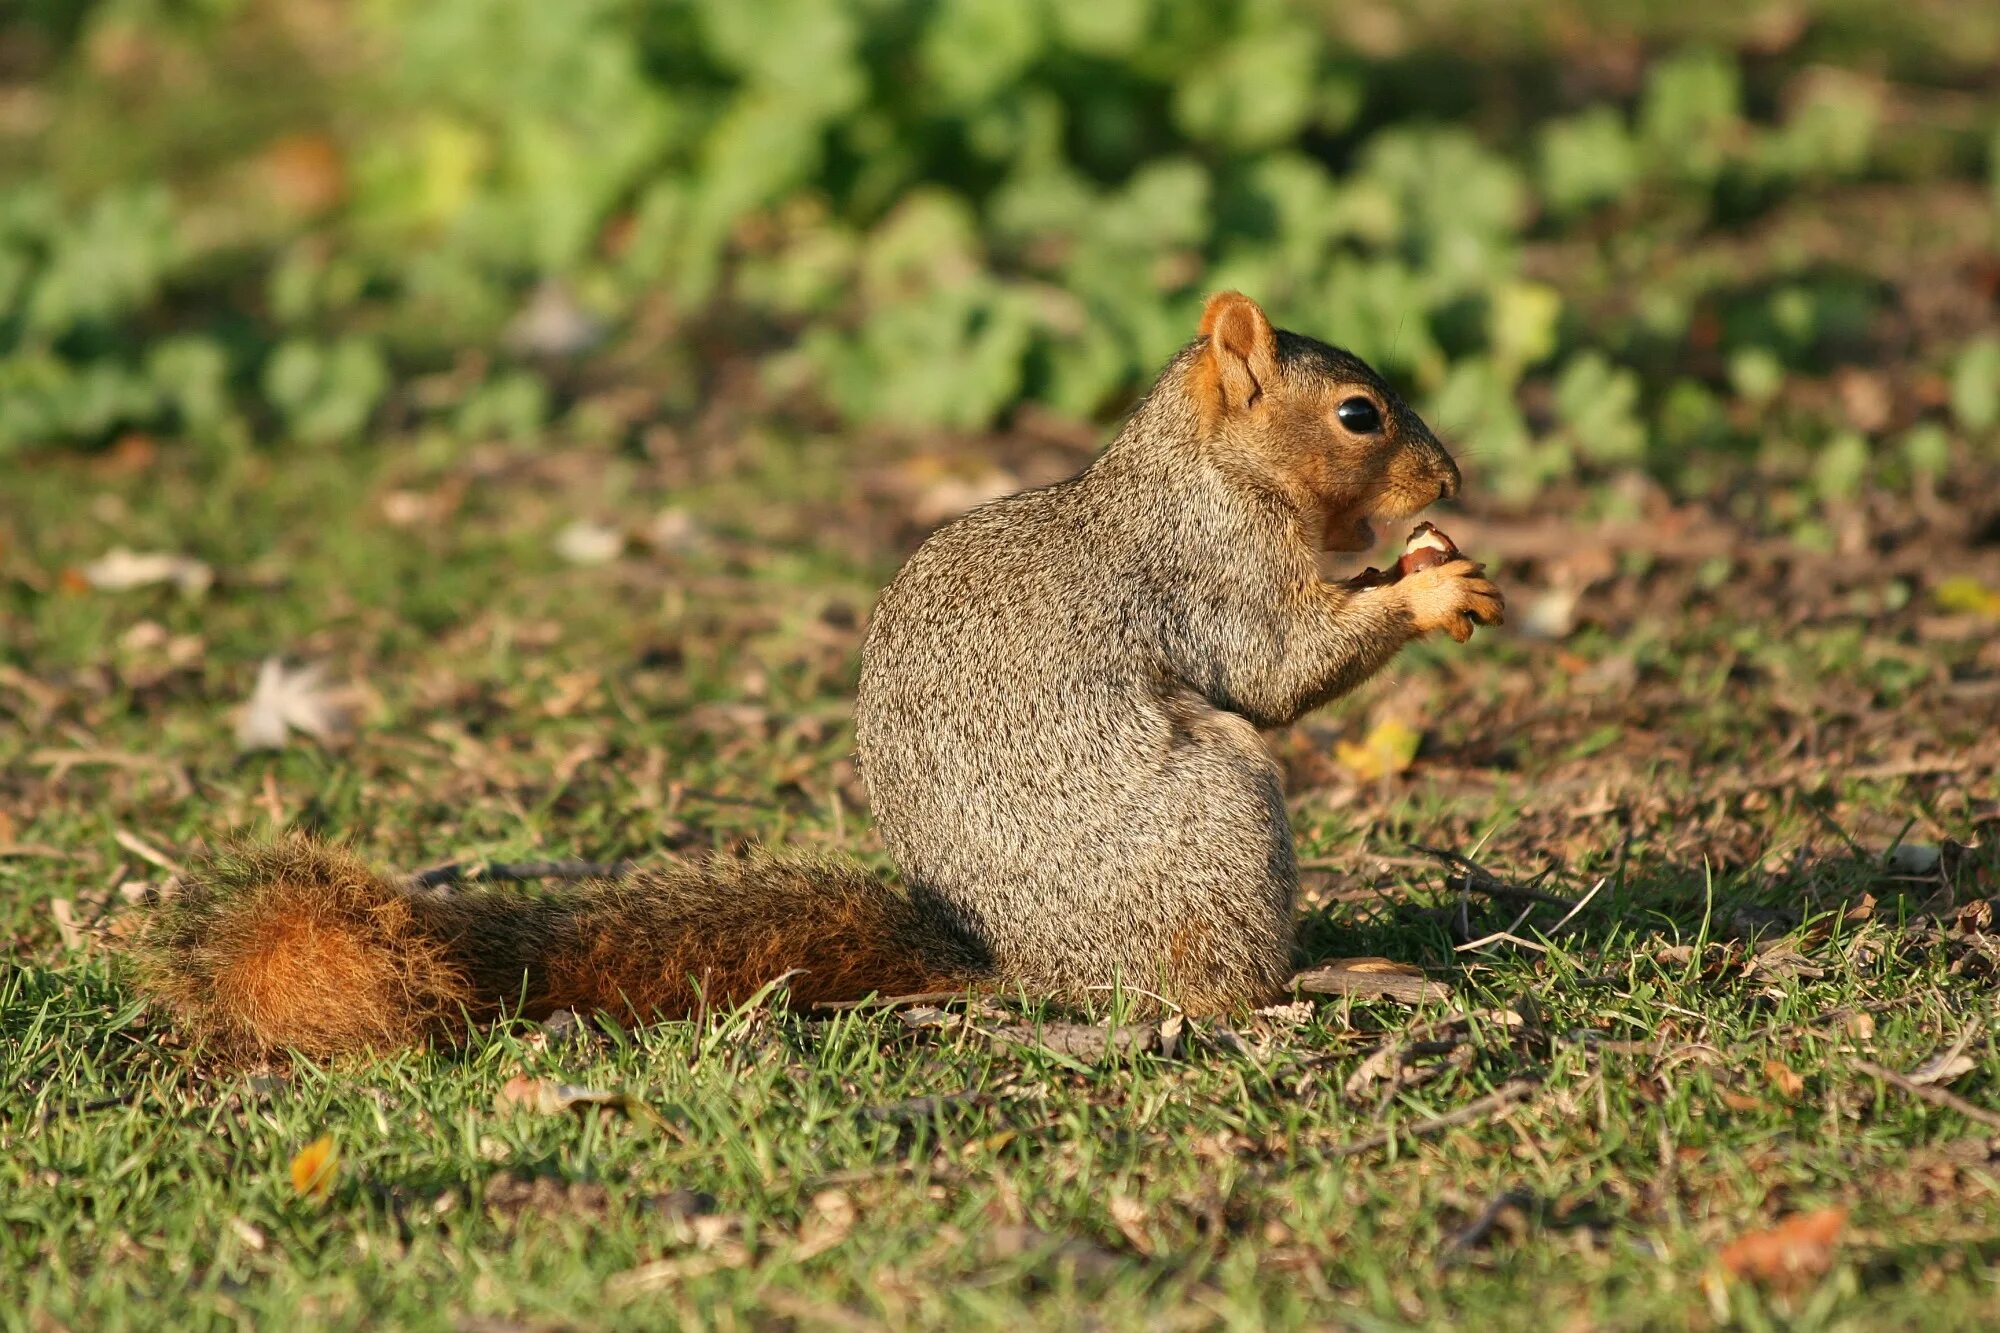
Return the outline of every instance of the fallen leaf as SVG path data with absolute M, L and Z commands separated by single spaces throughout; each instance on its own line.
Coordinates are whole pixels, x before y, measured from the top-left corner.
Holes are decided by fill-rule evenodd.
M 604 564 L 616 558 L 624 550 L 625 534 L 621 529 L 584 520 L 576 520 L 564 527 L 556 536 L 553 543 L 556 553 L 570 563 L 581 565 Z
M 1964 613 L 2000 618 L 2000 589 L 1990 588 L 1972 576 L 1958 575 L 1942 579 L 1933 590 L 1933 600 L 1941 610 L 1954 613 Z
M 530 1175 L 507 1170 L 486 1181 L 482 1201 L 488 1214 L 498 1221 L 513 1222 L 526 1215 L 541 1218 L 568 1216 L 601 1219 L 609 1212 L 610 1198 L 608 1189 L 598 1181 L 571 1181 L 547 1174 Z
M 1534 637 L 1549 640 L 1566 639 L 1575 629 L 1576 612 L 1583 590 L 1580 586 L 1551 587 L 1528 599 L 1521 621 L 1521 630 Z
M 213 571 L 206 563 L 185 555 L 169 553 L 139 553 L 117 546 L 101 557 L 82 566 L 79 572 L 90 587 L 103 591 L 122 591 L 172 582 L 186 595 L 193 596 L 204 592 L 213 582 Z
M 1350 1075 L 1344 1085 L 1344 1092 L 1351 1099 L 1359 1097 L 1377 1083 L 1389 1078 L 1401 1069 L 1407 1049 L 1401 1042 L 1389 1042 L 1377 1048 Z
M 260 163 L 267 190 L 283 209 L 299 217 L 313 217 L 339 205 L 346 192 L 346 176 L 344 158 L 337 144 L 322 134 L 298 133 L 280 137 L 265 148 Z
M 292 1186 L 299 1196 L 318 1200 L 326 1198 L 338 1174 L 339 1160 L 338 1150 L 331 1135 L 322 1135 L 301 1149 L 292 1159 L 289 1170 Z
M 1782 1062 L 1774 1059 L 1764 1061 L 1763 1070 L 1772 1087 L 1788 1100 L 1795 1100 L 1804 1092 L 1804 1081 L 1798 1074 Z
M 1782 1288 L 1795 1288 L 1813 1282 L 1830 1268 L 1849 1213 L 1846 1208 L 1838 1206 L 1789 1216 L 1770 1229 L 1741 1235 L 1719 1251 L 1718 1262 L 1726 1274 Z
M 1342 740 L 1335 745 L 1336 760 L 1357 777 L 1365 781 L 1380 779 L 1407 771 L 1414 761 L 1422 740 L 1422 733 L 1399 719 L 1389 718 L 1377 723 L 1359 744 Z
M 1153 1243 L 1147 1229 L 1151 1217 L 1143 1204 L 1125 1194 L 1113 1193 L 1107 1201 L 1107 1211 L 1115 1226 L 1134 1250 L 1141 1254 L 1150 1256 L 1154 1251 Z
M 750 1261 L 749 1249 L 740 1242 L 732 1241 L 707 1250 L 648 1262 L 614 1275 L 605 1281 L 604 1294 L 607 1299 L 621 1303 L 660 1288 L 674 1285 L 728 1269 L 741 1267 Z
M 73 952 L 82 950 L 86 946 L 87 937 L 76 916 L 74 899 L 62 897 L 49 900 L 49 909 L 65 949 Z
M 1977 1067 L 1977 1061 L 1965 1052 L 1971 1043 L 1971 1032 L 1950 1047 L 1936 1053 L 1906 1075 L 1910 1082 L 1922 1086 L 1929 1086 L 1947 1084 Z
M 565 357 L 589 350 L 603 339 L 607 329 L 604 321 L 578 303 L 568 285 L 556 279 L 545 279 L 536 288 L 508 328 L 506 336 L 511 346 L 535 356 Z
M 847 1237 L 858 1218 L 858 1213 L 853 1203 L 845 1193 L 837 1189 L 827 1189 L 813 1196 L 810 1209 L 800 1229 L 800 1246 L 791 1257 L 795 1263 L 814 1257 L 837 1245 Z
M 1941 845 L 1921 843 L 1899 843 L 1884 856 L 1885 868 L 1896 875 L 1927 876 L 1938 872 L 1942 858 Z
M 1059 1270 L 1067 1267 L 1077 1278 L 1102 1279 L 1122 1271 L 1126 1265 L 1117 1255 L 1087 1240 L 1052 1234 L 1030 1226 L 1004 1225 L 985 1230 L 982 1248 L 987 1259 L 996 1262 L 1023 1260 L 1047 1264 Z
M 236 737 L 239 748 L 245 751 L 281 749 L 295 730 L 325 744 L 345 732 L 351 722 L 345 692 L 327 687 L 323 682 L 323 668 L 312 664 L 293 670 L 273 656 L 262 663 L 252 695 L 237 717 Z
M 642 1100 L 629 1094 L 517 1075 L 506 1082 L 496 1096 L 495 1104 L 498 1111 L 524 1110 L 541 1115 L 558 1115 L 599 1106 L 618 1111 L 634 1119 L 656 1127 L 665 1127 L 663 1118 Z
M 1126 1053 L 1155 1050 L 1160 1035 L 1156 1027 L 1129 1025 L 1117 1028 L 1077 1023 L 1009 1024 L 994 1030 L 993 1035 L 1020 1045 L 1040 1048 L 1061 1055 L 1084 1059 L 1098 1059 L 1113 1051 Z
M 1751 1113 L 1768 1112 L 1775 1109 L 1772 1104 L 1761 1099 L 1736 1092 L 1727 1088 L 1717 1088 L 1717 1096 L 1728 1109 L 1740 1113 Z

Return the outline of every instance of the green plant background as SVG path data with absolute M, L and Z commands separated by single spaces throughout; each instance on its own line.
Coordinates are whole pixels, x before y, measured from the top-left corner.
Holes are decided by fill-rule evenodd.
M 1190 331 L 1205 291 L 1234 285 L 1261 297 L 1283 323 L 1339 340 L 1393 374 L 1475 458 L 1486 490 L 1508 501 L 1639 470 L 1688 493 L 1755 471 L 1804 482 L 1807 504 L 1933 479 L 1961 457 L 1994 457 L 2000 381 L 1992 297 L 1906 320 L 1907 282 L 2000 283 L 1964 260 L 2000 237 L 2000 9 L 1945 0 L 1790 3 L 1337 3 L 1320 0 L 373 0 L 350 5 L 244 0 L 27 0 L 0 35 L 0 449 L 104 445 L 134 431 L 208 450 L 329 448 L 379 429 L 544 440 L 613 435 L 695 408 L 726 378 L 777 411 L 828 412 L 859 427 L 973 432 L 1004 425 L 1026 405 L 1081 421 L 1112 418 Z M 1887 408 L 1844 413 L 1815 390 L 1848 365 L 1876 367 Z M 1798 234 L 1830 199 L 1869 237 L 1838 263 Z M 1943 271 L 1910 277 L 1929 246 L 1948 251 Z

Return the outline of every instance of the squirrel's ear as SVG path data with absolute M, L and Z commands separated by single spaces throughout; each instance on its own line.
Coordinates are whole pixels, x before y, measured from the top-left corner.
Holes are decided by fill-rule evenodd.
M 1253 300 L 1237 292 L 1225 291 L 1208 298 L 1199 330 L 1208 343 L 1198 373 L 1206 408 L 1212 411 L 1242 410 L 1254 404 L 1274 382 L 1277 371 L 1276 335 L 1265 313 Z

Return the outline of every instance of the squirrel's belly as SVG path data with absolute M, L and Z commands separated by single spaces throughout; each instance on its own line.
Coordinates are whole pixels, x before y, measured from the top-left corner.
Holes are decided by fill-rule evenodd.
M 877 690 L 858 720 L 863 771 L 878 826 L 907 881 L 951 902 L 990 949 L 1001 978 L 1039 992 L 1076 996 L 1118 982 L 1204 1006 L 1267 992 L 1288 968 L 1296 871 L 1278 776 L 1254 728 L 1241 718 L 1105 683 L 1072 685 L 1061 698 L 1038 694 L 1016 679 L 1013 692 L 991 691 L 971 705 Z

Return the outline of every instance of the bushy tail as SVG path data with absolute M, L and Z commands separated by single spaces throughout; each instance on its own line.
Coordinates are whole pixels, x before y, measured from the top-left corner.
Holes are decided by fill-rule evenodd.
M 282 843 L 221 851 L 190 870 L 177 894 L 155 910 L 135 949 L 140 989 L 169 1007 L 192 1036 L 237 1054 L 287 1049 L 318 1057 L 461 1039 L 470 1023 L 511 1013 L 539 1019 L 559 1009 L 608 1013 L 626 1024 L 691 1015 L 702 1001 L 719 1007 L 742 1001 L 787 972 L 794 1004 L 956 988 L 974 984 L 987 965 L 982 948 L 935 902 L 893 888 L 858 866 L 820 858 L 763 853 L 663 867 L 539 896 L 485 887 L 439 893 L 406 888 L 336 848 L 298 837 Z

